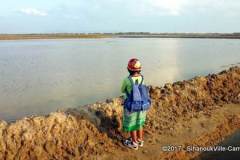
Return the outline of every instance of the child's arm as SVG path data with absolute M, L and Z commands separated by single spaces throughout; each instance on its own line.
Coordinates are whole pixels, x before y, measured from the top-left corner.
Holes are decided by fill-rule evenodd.
M 122 92 L 123 99 L 126 99 L 126 89 L 127 85 L 126 80 L 125 78 L 122 83 L 121 90 L 121 94 Z
M 125 93 L 126 91 L 126 80 L 124 79 L 122 83 L 121 89 L 121 93 Z

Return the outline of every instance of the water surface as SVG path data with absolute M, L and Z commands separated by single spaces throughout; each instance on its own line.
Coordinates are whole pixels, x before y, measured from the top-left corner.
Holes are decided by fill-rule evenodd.
M 126 66 L 129 58 L 136 57 L 141 60 L 146 83 L 153 85 L 162 85 L 167 82 L 173 82 L 179 80 L 188 79 L 198 75 L 205 75 L 212 72 L 217 72 L 235 64 L 240 63 L 240 40 L 222 39 L 158 39 L 154 38 L 140 39 L 113 38 L 111 39 L 88 39 L 46 40 L 29 40 L 7 41 L 0 41 L 0 119 L 8 120 L 12 120 L 20 118 L 26 115 L 39 114 L 45 114 L 60 108 L 74 107 L 103 100 L 110 97 L 115 97 L 120 95 L 119 89 L 123 78 L 127 75 Z

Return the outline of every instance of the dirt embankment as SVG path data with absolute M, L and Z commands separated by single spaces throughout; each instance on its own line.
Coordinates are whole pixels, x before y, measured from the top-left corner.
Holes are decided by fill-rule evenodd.
M 152 100 L 152 108 L 149 110 L 147 123 L 145 128 L 146 132 L 145 138 L 146 146 L 135 153 L 121 146 L 120 140 L 128 135 L 121 133 L 121 122 L 122 108 L 120 98 L 108 99 L 106 102 L 93 104 L 61 112 L 52 113 L 48 116 L 24 118 L 13 123 L 0 122 L 0 159 L 99 159 L 140 159 L 144 158 L 153 159 L 187 159 L 195 157 L 200 153 L 183 151 L 173 152 L 162 152 L 161 147 L 166 144 L 178 144 L 184 147 L 191 144 L 198 145 L 213 145 L 219 143 L 224 137 L 233 133 L 236 129 L 240 128 L 240 111 L 239 107 L 232 107 L 225 104 L 240 104 L 240 67 L 233 67 L 226 71 L 216 74 L 209 75 L 205 77 L 197 77 L 187 81 L 177 82 L 160 87 L 154 87 L 150 86 L 150 93 Z

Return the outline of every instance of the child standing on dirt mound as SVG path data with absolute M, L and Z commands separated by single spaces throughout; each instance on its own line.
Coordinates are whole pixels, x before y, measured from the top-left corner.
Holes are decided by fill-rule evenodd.
M 128 147 L 137 150 L 139 146 L 142 147 L 144 142 L 143 139 L 143 133 L 144 135 L 143 129 L 144 123 L 145 123 L 147 110 L 149 109 L 151 102 L 149 96 L 149 94 L 148 89 L 144 83 L 144 79 L 142 74 L 141 76 L 141 64 L 139 60 L 135 58 L 133 58 L 129 60 L 127 70 L 128 68 L 129 76 L 124 79 L 122 85 L 121 90 L 123 94 L 124 92 L 124 102 L 123 123 L 123 131 L 130 132 L 130 137 L 122 142 Z

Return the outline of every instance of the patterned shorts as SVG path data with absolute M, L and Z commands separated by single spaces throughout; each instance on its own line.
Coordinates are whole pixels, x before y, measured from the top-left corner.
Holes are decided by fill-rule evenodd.
M 123 118 L 123 130 L 129 132 L 129 131 L 133 131 L 141 129 L 145 123 L 146 117 L 146 111 L 132 112 L 127 111 L 129 110 L 124 109 Z

